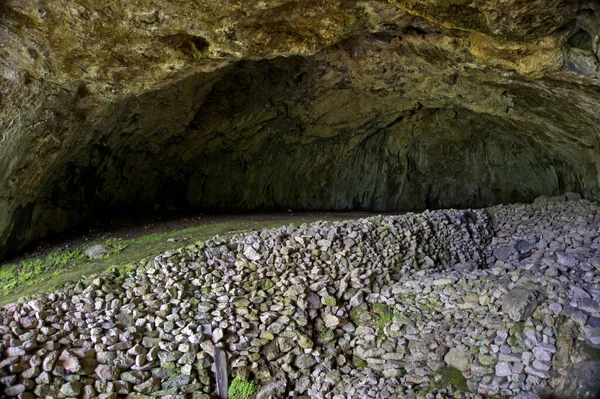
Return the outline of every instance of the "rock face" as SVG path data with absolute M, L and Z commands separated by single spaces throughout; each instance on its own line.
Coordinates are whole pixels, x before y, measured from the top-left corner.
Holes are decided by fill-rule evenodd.
M 527 201 L 571 190 L 589 199 L 600 199 L 599 156 L 598 24 L 595 3 L 575 0 L 527 1 L 399 0 L 392 1 L 310 0 L 164 2 L 155 0 L 126 2 L 71 0 L 37 3 L 27 0 L 13 0 L 0 4 L 1 67 L 0 146 L 0 254 L 19 248 L 30 240 L 65 229 L 112 207 L 131 206 L 140 209 L 367 209 L 386 210 L 481 206 L 502 202 Z

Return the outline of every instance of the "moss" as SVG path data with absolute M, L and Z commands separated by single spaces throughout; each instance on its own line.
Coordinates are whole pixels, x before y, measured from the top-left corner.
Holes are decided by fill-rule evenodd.
M 577 341 L 575 345 L 575 352 L 581 355 L 579 356 L 587 360 L 596 361 L 600 361 L 600 349 L 594 347 L 584 341 Z
M 353 356 L 352 361 L 353 365 L 357 368 L 364 368 L 368 366 L 368 363 L 364 360 L 356 356 Z
M 83 247 L 72 251 L 66 251 L 48 254 L 46 257 L 36 257 L 23 260 L 16 264 L 5 266 L 0 269 L 0 285 L 2 288 L 0 295 L 6 295 L 14 292 L 21 293 L 21 286 L 32 283 L 38 279 L 45 279 L 57 275 L 70 263 L 86 258 L 83 252 Z
M 431 381 L 430 386 L 437 389 L 444 388 L 451 386 L 455 389 L 464 391 L 468 390 L 466 379 L 462 373 L 456 368 L 451 366 L 448 366 L 437 371 Z
M 386 325 L 392 322 L 394 317 L 394 312 L 392 308 L 387 305 L 383 304 L 373 304 L 373 312 L 379 315 L 378 328 L 382 329 Z
M 522 333 L 524 329 L 524 322 L 519 322 L 509 329 L 510 335 L 514 335 L 518 333 Z
M 390 309 L 388 305 L 380 303 L 376 303 L 374 304 L 373 305 L 373 312 L 378 315 L 381 315 L 389 313 Z
M 105 245 L 111 248 L 113 254 L 114 253 L 119 252 L 125 249 L 130 245 L 119 238 L 112 237 L 105 240 Z
M 198 243 L 199 248 L 205 244 L 199 240 L 206 240 L 220 234 L 229 236 L 263 228 L 276 228 L 291 222 L 285 219 L 278 221 L 257 222 L 253 221 L 236 221 L 205 224 L 184 229 L 154 233 L 127 240 L 112 237 L 100 242 L 91 242 L 69 251 L 56 251 L 45 256 L 26 259 L 18 263 L 0 266 L 0 306 L 17 300 L 22 297 L 30 297 L 48 292 L 88 276 L 109 272 L 116 272 L 122 280 L 137 269 L 140 260 L 146 259 L 160 253 Z M 90 259 L 83 253 L 87 246 L 102 243 L 112 248 L 112 252 L 99 259 Z M 275 285 L 272 280 L 264 280 L 264 287 L 271 287 Z M 314 222 L 317 216 L 304 219 L 309 223 Z M 175 241 L 167 241 L 171 237 Z
M 328 342 L 334 339 L 334 333 L 333 329 L 330 328 L 322 333 L 321 332 L 320 339 L 323 342 Z
M 301 348 L 306 349 L 312 349 L 314 346 L 314 342 L 306 335 L 299 332 L 297 334 L 298 344 Z
M 231 383 L 228 390 L 228 397 L 231 399 L 247 399 L 257 390 L 257 386 L 253 383 L 239 379 L 236 377 Z
M 371 23 L 368 15 L 364 9 L 359 9 L 357 14 L 347 23 L 343 27 L 344 32 L 353 32 L 359 30 L 363 30 L 370 29 L 373 27 Z
M 331 307 L 336 306 L 337 302 L 335 297 L 331 296 L 328 296 L 324 298 L 323 297 L 322 302 L 323 304 Z

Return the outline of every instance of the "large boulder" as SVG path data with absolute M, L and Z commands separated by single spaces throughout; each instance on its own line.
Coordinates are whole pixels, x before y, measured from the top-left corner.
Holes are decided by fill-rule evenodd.
M 503 312 L 509 316 L 512 320 L 517 322 L 525 320 L 530 317 L 545 298 L 542 288 L 537 286 L 519 286 L 514 288 L 504 295 L 502 302 L 502 306 Z

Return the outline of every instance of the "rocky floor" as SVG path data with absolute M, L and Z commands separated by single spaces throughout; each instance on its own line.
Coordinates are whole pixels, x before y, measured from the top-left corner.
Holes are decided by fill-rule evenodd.
M 84 282 L 36 300 L 8 305 L 0 312 L 0 384 L 6 397 L 34 398 L 215 397 L 221 388 L 224 368 L 228 377 L 251 381 L 259 387 L 255 397 L 366 398 L 459 398 L 504 397 L 532 398 L 551 392 L 558 397 L 596 397 L 600 370 L 600 207 L 587 201 L 552 201 L 526 205 L 499 206 L 475 211 L 449 210 L 288 227 L 227 239 L 216 238 L 139 264 L 133 274 L 120 271 Z M 214 358 L 226 361 L 215 368 Z

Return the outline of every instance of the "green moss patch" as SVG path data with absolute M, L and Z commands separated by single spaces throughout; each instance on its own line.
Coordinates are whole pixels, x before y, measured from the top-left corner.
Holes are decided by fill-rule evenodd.
M 0 266 L 0 306 L 17 300 L 23 297 L 30 297 L 40 294 L 46 293 L 83 278 L 117 269 L 123 274 L 132 273 L 137 267 L 136 262 L 157 255 L 166 251 L 173 250 L 206 240 L 218 235 L 225 236 L 247 233 L 251 231 L 266 228 L 275 228 L 292 223 L 310 223 L 323 218 L 323 214 L 305 217 L 266 221 L 230 221 L 219 223 L 208 223 L 179 230 L 160 232 L 125 240 L 116 237 L 95 241 L 69 251 L 56 251 L 45 256 L 28 258 L 17 263 Z M 100 259 L 90 259 L 84 254 L 85 248 L 97 244 L 104 244 L 112 250 Z M 330 220 L 338 220 L 344 217 L 340 216 L 327 217 Z
M 456 368 L 451 366 L 448 366 L 437 371 L 437 372 L 432 379 L 430 385 L 433 388 L 439 389 L 444 388 L 451 386 L 456 390 L 468 391 L 466 379 L 462 373 Z
M 231 399 L 247 399 L 257 390 L 257 386 L 254 383 L 235 378 L 231 383 L 228 390 L 228 397 Z

